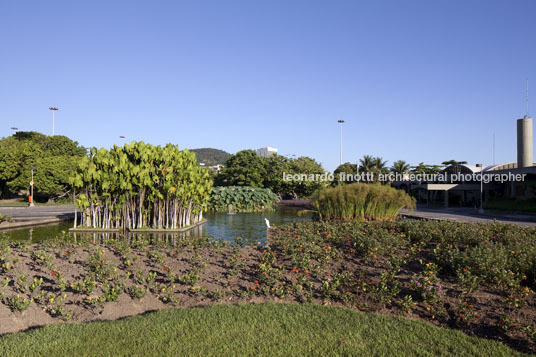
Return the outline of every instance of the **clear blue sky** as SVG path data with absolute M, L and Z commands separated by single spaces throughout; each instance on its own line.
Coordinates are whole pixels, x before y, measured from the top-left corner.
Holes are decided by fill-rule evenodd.
M 475 1 L 431 0 L 357 1 L 268 0 L 218 1 L 0 1 L 0 103 L 2 108 L 0 136 L 11 135 L 10 126 L 51 134 L 52 120 L 48 106 L 59 106 L 56 118 L 56 134 L 66 135 L 86 146 L 108 147 L 123 140 L 119 136 L 156 144 L 171 142 L 183 148 L 215 147 L 231 152 L 268 145 L 278 148 L 281 154 L 309 155 L 321 162 L 326 169 L 333 170 L 339 163 L 339 119 L 344 119 L 343 160 L 354 162 L 365 154 L 379 155 L 390 162 L 401 158 L 413 163 L 439 163 L 450 158 L 492 164 L 492 135 L 496 132 L 496 163 L 516 160 L 515 119 L 525 115 L 524 79 L 533 80 L 532 106 L 536 114 L 536 0 Z

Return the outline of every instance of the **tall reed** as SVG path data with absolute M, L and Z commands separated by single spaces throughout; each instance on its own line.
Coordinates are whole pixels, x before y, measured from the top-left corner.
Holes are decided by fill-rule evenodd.
M 387 186 L 378 184 L 374 184 L 354 183 L 355 184 L 341 185 L 323 189 L 314 193 L 312 197 L 312 204 L 315 209 L 317 215 L 320 220 L 379 220 L 392 219 L 396 217 L 402 208 L 409 208 L 411 209 L 415 207 L 415 199 L 411 197 L 404 191 Z

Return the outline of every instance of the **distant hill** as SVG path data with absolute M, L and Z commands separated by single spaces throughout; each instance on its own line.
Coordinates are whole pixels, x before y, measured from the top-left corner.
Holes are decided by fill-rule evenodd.
M 212 166 L 220 164 L 224 164 L 227 159 L 232 155 L 222 150 L 211 148 L 200 148 L 198 149 L 194 149 L 188 150 L 195 153 L 197 158 L 198 163 L 205 163 L 206 166 Z

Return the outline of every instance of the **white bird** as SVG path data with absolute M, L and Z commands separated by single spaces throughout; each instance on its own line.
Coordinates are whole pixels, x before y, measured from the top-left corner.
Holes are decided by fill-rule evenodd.
M 268 219 L 266 218 L 265 217 L 265 221 L 267 228 L 270 228 L 270 223 Z

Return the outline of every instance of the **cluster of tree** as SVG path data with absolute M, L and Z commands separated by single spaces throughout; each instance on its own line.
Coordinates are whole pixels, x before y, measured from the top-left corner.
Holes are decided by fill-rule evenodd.
M 174 229 L 197 223 L 202 217 L 202 211 L 206 210 L 211 192 L 212 182 L 207 171 L 199 167 L 194 154 L 186 150 L 180 151 L 176 145 L 168 144 L 164 147 L 150 145 L 142 142 L 134 142 L 121 147 L 115 146 L 109 150 L 92 148 L 88 157 L 83 158 L 71 182 L 78 196 L 75 205 L 83 212 L 81 225 L 89 227 L 110 228 L 137 228 L 146 227 Z
M 189 151 L 193 152 L 196 156 L 198 163 L 203 163 L 207 166 L 223 165 L 227 159 L 232 155 L 222 150 L 211 148 L 200 148 L 198 149 L 193 149 Z
M 18 132 L 12 136 L 0 140 L 0 196 L 5 197 L 26 194 L 30 186 L 31 174 L 31 168 L 35 166 L 34 175 L 34 195 L 40 199 L 56 198 L 69 193 L 69 179 L 82 157 L 86 156 L 86 149 L 64 136 L 48 136 L 35 132 Z
M 370 155 L 365 155 L 359 162 L 359 172 L 358 169 L 358 165 L 348 162 L 338 166 L 334 172 L 334 179 L 333 184 L 336 185 L 339 183 L 340 173 L 353 174 L 357 173 L 362 174 L 373 173 L 368 177 L 372 177 L 371 182 L 377 182 L 378 180 L 379 174 L 386 174 L 390 173 L 402 175 L 411 173 L 418 174 L 436 174 L 442 171 L 446 167 L 452 165 L 458 165 L 467 164 L 467 161 L 461 161 L 451 160 L 445 161 L 440 165 L 429 165 L 422 162 L 414 166 L 409 165 L 405 160 L 396 160 L 391 167 L 387 167 L 387 161 L 385 161 L 380 157 L 374 157 Z M 350 183 L 353 181 L 349 181 L 345 183 Z
M 289 195 L 296 198 L 308 196 L 318 189 L 326 185 L 326 183 L 313 180 L 299 180 L 285 179 L 296 174 L 301 175 L 321 175 L 325 173 L 321 165 L 311 158 L 307 157 L 301 157 L 294 159 L 278 155 L 274 155 L 268 158 L 259 156 L 254 150 L 244 150 L 233 155 L 225 162 L 225 166 L 215 178 L 215 186 L 247 186 L 263 188 L 268 188 L 278 195 Z

